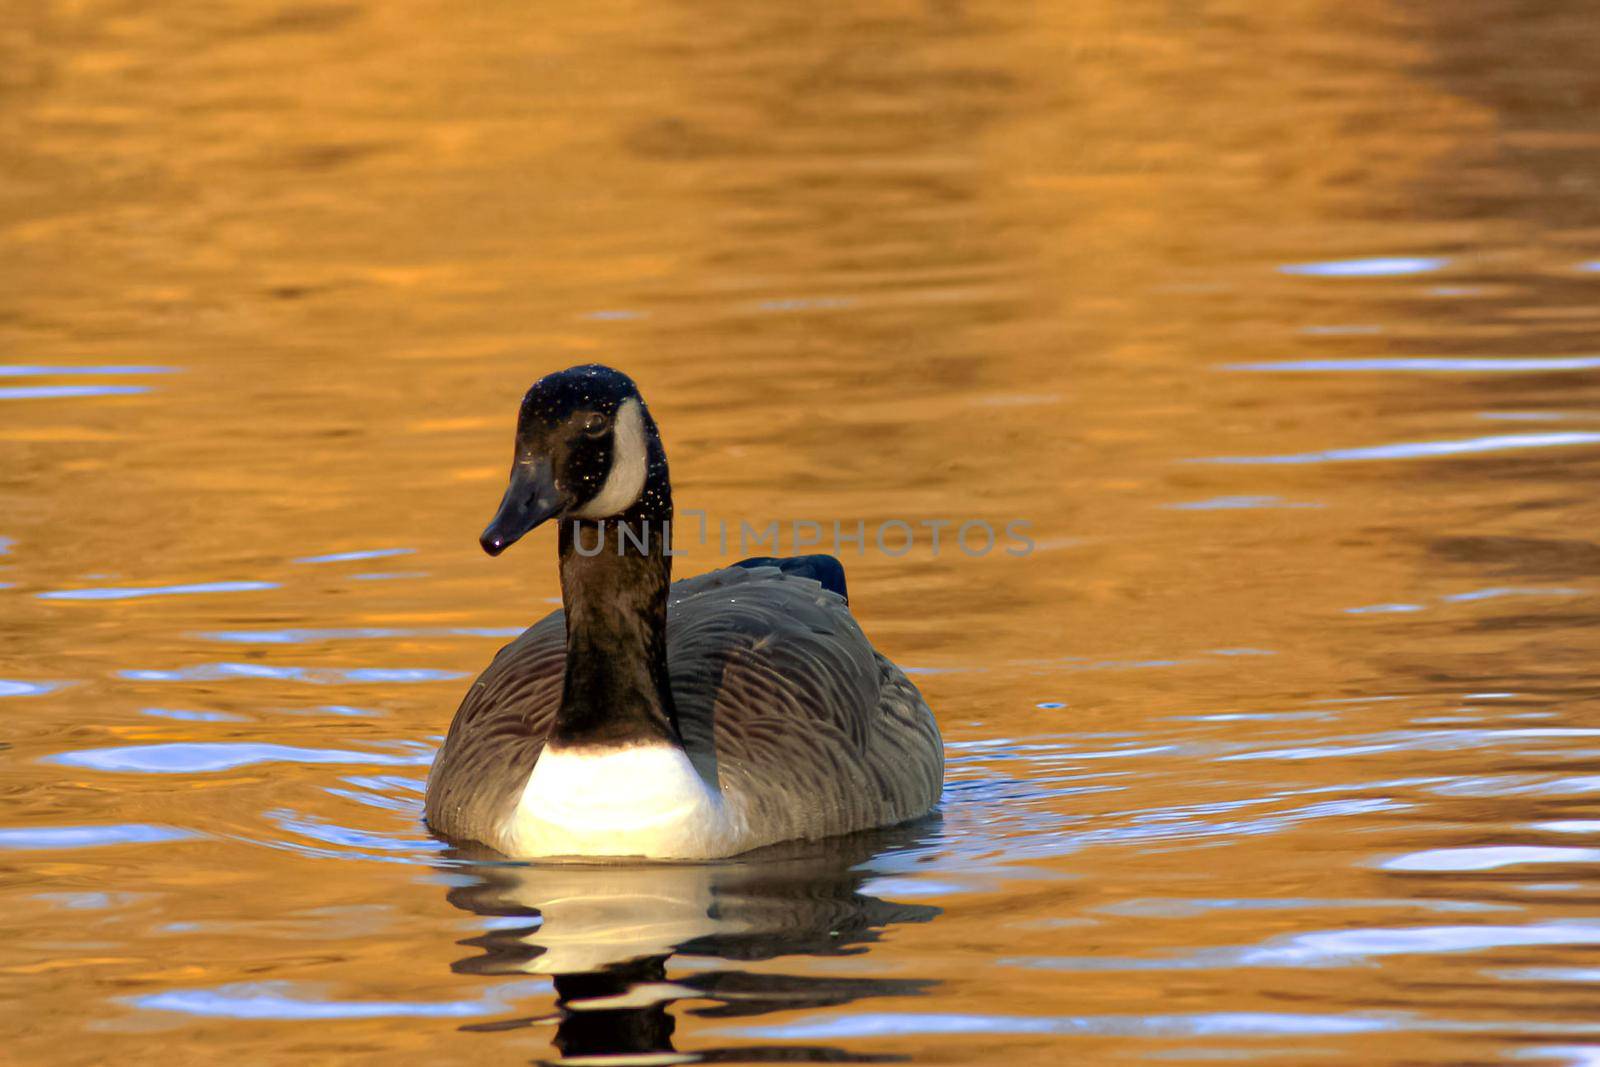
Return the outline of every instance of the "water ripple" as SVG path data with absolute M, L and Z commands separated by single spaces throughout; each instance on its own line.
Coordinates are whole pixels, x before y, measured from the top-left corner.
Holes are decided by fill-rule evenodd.
M 1240 953 L 1237 960 L 1246 965 L 1327 965 L 1389 955 L 1449 953 L 1541 945 L 1600 945 L 1600 919 L 1570 919 L 1523 925 L 1471 925 L 1351 929 L 1305 933 L 1280 939 Z
M 1269 1036 L 1367 1033 L 1395 1028 L 1391 1020 L 1369 1017 L 1279 1013 L 1226 1012 L 1179 1015 L 1081 1016 L 1024 1016 L 930 1013 L 869 1012 L 842 1016 L 816 1016 L 782 1024 L 740 1027 L 723 1032 L 740 1036 L 779 1039 L 857 1038 L 944 1034 L 1010 1034 L 1197 1037 L 1246 1035 Z
M 1522 1060 L 1559 1060 L 1563 1062 L 1563 1067 L 1600 1067 L 1600 1045 L 1579 1046 L 1575 1045 L 1542 1045 L 1519 1048 L 1511 1054 L 1516 1058 Z
M 1535 434 L 1507 434 L 1448 441 L 1407 442 L 1359 448 L 1334 449 L 1305 453 L 1253 456 L 1200 457 L 1189 462 L 1242 465 L 1282 465 L 1333 462 L 1429 458 L 1501 451 L 1600 444 L 1600 432 L 1574 432 Z
M 1489 587 L 1445 596 L 1441 599 L 1448 602 L 1470 602 L 1508 597 L 1534 596 L 1563 597 L 1584 595 L 1586 591 L 1582 589 L 1567 587 L 1544 588 L 1526 587 Z
M 392 774 L 360 775 L 349 776 L 343 779 L 347 783 L 369 790 L 381 793 L 390 791 L 407 792 L 419 795 L 424 794 L 426 783 L 425 779 L 413 778 Z
M 1233 371 L 1302 373 L 1306 372 L 1333 373 L 1380 371 L 1435 373 L 1520 373 L 1600 369 L 1600 356 L 1572 356 L 1568 357 L 1419 357 L 1292 360 L 1226 364 L 1223 369 Z
M 391 1000 L 352 1001 L 316 999 L 290 982 L 274 981 L 255 983 L 235 983 L 211 989 L 172 990 L 129 998 L 126 1002 L 138 1008 L 202 1016 L 250 1020 L 312 1020 L 388 1018 L 395 1017 L 444 1018 L 474 1017 L 505 1010 L 514 999 L 548 992 L 552 985 L 546 981 L 524 981 L 507 983 L 489 990 L 483 999 L 435 1002 L 414 1002 Z
M 427 746 L 407 744 L 397 753 L 312 748 L 269 743 L 241 742 L 173 742 L 168 743 L 81 750 L 44 757 L 44 762 L 103 771 L 169 774 L 207 773 L 264 763 L 283 762 L 305 764 L 361 764 L 387 766 L 425 766 L 431 763 L 433 750 Z
M 1430 849 L 1393 858 L 1379 864 L 1385 870 L 1410 871 L 1475 872 L 1529 864 L 1600 863 L 1600 849 L 1535 846 L 1486 846 Z
M 1381 614 L 1412 613 L 1424 610 L 1422 605 L 1410 603 L 1381 603 L 1347 608 L 1343 610 L 1348 614 Z
M 431 838 L 403 838 L 366 831 L 304 816 L 288 810 L 274 810 L 266 813 L 266 817 L 283 831 L 341 848 L 387 852 L 438 852 L 448 847 L 441 841 Z
M 347 627 L 343 628 L 292 628 L 272 630 L 238 630 L 202 632 L 192 635 L 199 639 L 223 643 L 284 645 L 341 640 L 376 640 L 410 638 L 464 637 L 506 638 L 520 636 L 525 627 L 431 627 L 415 628 Z
M 1311 911 L 1331 909 L 1372 909 L 1411 908 L 1431 911 L 1462 912 L 1513 910 L 1513 906 L 1470 901 L 1396 898 L 1263 898 L 1241 899 L 1181 898 L 1134 898 L 1118 901 L 1093 909 L 1103 914 L 1139 918 L 1186 919 L 1200 917 L 1220 911 Z
M 1372 257 L 1355 259 L 1282 265 L 1278 269 L 1283 274 L 1326 277 L 1380 277 L 1421 274 L 1440 270 L 1448 263 L 1447 259 L 1439 257 Z
M 1465 924 L 1401 927 L 1356 927 L 1332 930 L 1320 930 L 1274 938 L 1256 945 L 1211 947 L 1165 956 L 1120 957 L 1103 955 L 1068 957 L 1024 957 L 1001 960 L 1002 965 L 1046 970 L 1088 972 L 1158 972 L 1224 970 L 1242 967 L 1344 967 L 1378 957 L 1409 955 L 1430 956 L 1528 946 L 1600 944 L 1600 920 L 1574 919 L 1521 925 L 1503 924 Z
M 57 682 L 32 682 L 8 679 L 0 679 L 0 698 L 9 697 L 41 695 L 58 689 L 65 683 Z
M 1243 496 L 1223 496 L 1197 501 L 1163 504 L 1164 508 L 1175 510 L 1193 510 L 1197 511 L 1259 509 L 1267 508 L 1290 509 L 1301 509 L 1318 508 L 1323 505 L 1315 503 L 1286 501 L 1279 497 L 1267 495 L 1257 496 L 1241 495 Z
M 412 554 L 417 549 L 404 547 L 379 548 L 378 549 L 349 551 L 297 558 L 292 561 L 297 564 L 318 564 L 365 560 Z
M 159 825 L 130 823 L 94 826 L 60 826 L 17 828 L 0 828 L 0 848 L 18 850 L 49 849 L 72 849 L 127 844 L 159 843 L 197 838 L 198 834 L 179 828 Z
M 113 376 L 175 373 L 179 369 L 171 366 L 153 365 L 0 365 L 0 377 L 21 377 L 99 375 Z
M 150 387 L 139 385 L 106 385 L 60 385 L 0 387 L 0 400 L 13 399 L 38 399 L 140 394 L 150 392 Z
M 400 812 L 419 818 L 424 814 L 422 804 L 413 797 L 397 797 L 356 789 L 347 789 L 329 786 L 325 790 L 330 794 L 366 806 L 392 812 Z M 425 847 L 420 842 L 412 847 Z
M 243 716 L 220 712 L 149 707 L 140 710 L 142 715 L 179 721 L 204 722 L 244 722 L 249 720 Z
M 121 600 L 165 596 L 257 591 L 279 588 L 278 583 L 263 581 L 220 581 L 216 582 L 193 583 L 153 587 L 121 587 L 62 590 L 43 592 L 35 594 L 38 599 L 84 601 Z
M 117 671 L 118 676 L 132 681 L 209 681 L 244 678 L 297 681 L 313 684 L 377 683 L 389 684 L 438 682 L 466 677 L 466 672 L 420 668 L 318 668 L 299 666 L 276 666 L 252 663 L 220 662 L 170 670 L 129 669 Z
M 1478 798 L 1494 798 L 1524 796 L 1568 796 L 1600 793 L 1600 775 L 1583 775 L 1555 777 L 1525 774 L 1503 774 L 1499 775 L 1464 776 L 1453 777 L 1432 786 L 1430 791 L 1443 796 L 1466 796 Z
M 1292 761 L 1344 757 L 1403 751 L 1413 752 L 1466 750 L 1528 740 L 1585 738 L 1600 735 L 1600 728 L 1566 727 L 1516 727 L 1518 728 L 1401 730 L 1353 736 L 1325 738 L 1318 744 L 1232 753 L 1216 757 L 1216 762 L 1245 762 L 1263 760 Z M 1450 779 L 1456 785 L 1472 779 Z

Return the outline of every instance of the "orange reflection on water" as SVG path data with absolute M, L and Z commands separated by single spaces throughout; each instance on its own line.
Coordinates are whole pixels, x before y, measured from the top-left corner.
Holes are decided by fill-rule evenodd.
M 870 5 L 841 12 L 726 4 L 540 8 L 430 4 L 34 4 L 0 26 L 0 603 L 0 706 L 8 726 L 0 862 L 13 932 L 0 956 L 8 1041 L 19 1062 L 413 1062 L 677 1051 L 716 1058 L 899 1056 L 929 1062 L 1252 1058 L 1271 1063 L 1585 1062 L 1596 948 L 1593 914 L 1597 389 L 1596 28 L 1586 12 L 1510 0 L 1439 5 L 1289 4 Z M 676 873 L 640 889 L 623 874 L 452 866 L 418 824 L 419 781 L 468 677 L 558 592 L 546 537 L 489 562 L 474 542 L 498 495 L 517 397 L 542 372 L 596 359 L 632 373 L 663 426 L 680 506 L 728 523 L 1029 522 L 1031 554 L 844 551 L 856 612 L 881 648 L 914 670 L 951 744 L 943 822 L 793 857 Z M 677 561 L 685 575 L 727 562 L 713 538 Z

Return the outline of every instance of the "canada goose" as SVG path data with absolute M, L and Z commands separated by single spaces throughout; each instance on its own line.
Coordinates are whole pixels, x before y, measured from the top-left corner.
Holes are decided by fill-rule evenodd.
M 654 423 L 632 379 L 605 366 L 587 365 L 548 375 L 534 384 L 521 404 L 509 487 L 480 544 L 493 556 L 548 519 L 557 519 L 563 605 L 501 650 L 464 697 L 429 776 L 425 808 L 428 825 L 447 838 L 481 843 L 514 858 L 599 856 L 692 859 L 725 857 L 784 840 L 817 838 L 903 822 L 929 812 L 940 796 L 944 760 L 938 725 L 919 692 L 900 670 L 874 650 L 849 613 L 841 566 L 828 556 L 751 560 L 670 585 L 672 504 L 666 457 Z

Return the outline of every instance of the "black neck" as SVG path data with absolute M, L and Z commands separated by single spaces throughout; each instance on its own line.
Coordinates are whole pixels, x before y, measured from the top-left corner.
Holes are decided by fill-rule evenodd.
M 652 463 L 646 489 L 639 502 L 618 518 L 599 521 L 562 519 L 560 534 L 560 573 L 566 621 L 566 662 L 561 706 L 548 741 L 566 747 L 584 746 L 607 747 L 653 743 L 681 744 L 667 670 L 666 645 L 666 611 L 671 561 L 666 549 L 672 510 L 664 463 Z

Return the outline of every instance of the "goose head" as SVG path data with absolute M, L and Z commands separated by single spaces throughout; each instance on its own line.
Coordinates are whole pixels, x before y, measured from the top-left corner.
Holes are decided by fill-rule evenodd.
M 550 519 L 608 520 L 625 518 L 670 519 L 671 508 L 665 460 L 658 433 L 633 380 L 610 367 L 594 364 L 570 368 L 541 378 L 526 393 L 519 412 L 514 458 L 508 486 L 498 511 L 479 539 L 482 547 L 491 557 L 499 554 L 525 534 Z

